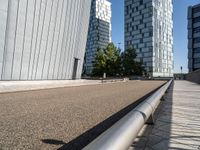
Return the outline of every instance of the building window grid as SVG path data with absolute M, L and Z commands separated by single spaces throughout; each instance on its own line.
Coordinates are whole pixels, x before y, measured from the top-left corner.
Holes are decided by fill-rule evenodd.
M 200 17 L 195 17 L 197 18 L 193 18 L 193 23 L 195 23 L 200 22 Z
M 194 58 L 194 64 L 199 64 L 200 62 L 200 58 Z
M 193 52 L 196 53 L 200 53 L 200 47 L 196 48 L 194 48 Z
M 194 42 L 193 40 L 194 44 L 199 43 L 200 43 L 200 37 L 198 38 L 194 38 Z
M 196 27 L 195 29 L 194 27 L 193 33 L 197 33 L 200 32 L 200 27 Z

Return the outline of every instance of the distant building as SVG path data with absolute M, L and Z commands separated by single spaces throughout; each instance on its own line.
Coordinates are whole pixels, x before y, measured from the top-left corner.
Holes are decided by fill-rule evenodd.
M 89 23 L 91 0 L 1 0 L 0 3 L 0 80 L 46 80 L 69 79 L 73 79 L 81 77 L 83 63 Z
M 87 74 L 91 74 L 93 67 L 93 62 L 98 48 L 105 48 L 110 41 L 111 43 L 111 3 L 107 0 L 92 0 L 91 10 L 90 17 L 90 22 L 88 34 L 86 50 L 85 57 L 84 68 L 84 72 Z
M 136 49 L 137 55 L 137 61 L 143 61 L 146 70 L 151 77 L 173 77 L 173 17 L 172 19 L 173 11 L 173 4 L 172 0 L 125 0 L 125 50 L 128 46 L 132 46 Z
M 191 72 L 200 69 L 200 4 L 194 6 L 190 6 L 188 9 L 188 61 L 189 59 L 188 64 L 189 72 Z

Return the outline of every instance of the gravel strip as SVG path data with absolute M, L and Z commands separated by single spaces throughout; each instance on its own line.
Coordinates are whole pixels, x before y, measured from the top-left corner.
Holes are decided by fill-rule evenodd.
M 114 83 L 98 85 L 92 85 L 76 87 L 61 88 L 44 90 L 35 91 L 0 94 L 0 149 L 35 149 L 33 150 L 42 149 L 79 149 L 79 143 L 77 143 L 77 137 L 90 130 L 93 128 L 98 132 L 95 126 L 107 119 L 145 95 L 162 85 L 165 81 L 130 81 L 126 82 Z M 69 148 L 69 143 L 70 141 L 76 144 Z M 89 139 L 85 138 L 86 142 Z

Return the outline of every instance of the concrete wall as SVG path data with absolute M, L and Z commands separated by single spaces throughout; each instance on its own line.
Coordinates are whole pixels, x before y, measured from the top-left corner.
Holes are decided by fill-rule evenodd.
M 186 78 L 187 80 L 192 82 L 199 83 L 200 85 L 200 70 L 198 70 L 193 72 L 192 72 L 187 75 Z
M 91 0 L 0 0 L 0 32 L 1 30 L 0 39 L 0 80 L 29 80 L 62 79 L 72 79 L 72 75 L 74 66 L 74 57 L 79 59 L 76 78 L 80 78 L 81 76 L 84 56 L 88 29 L 89 19 Z

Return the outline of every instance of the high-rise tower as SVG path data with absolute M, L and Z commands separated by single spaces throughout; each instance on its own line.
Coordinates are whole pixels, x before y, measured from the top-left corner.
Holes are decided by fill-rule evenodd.
M 105 48 L 110 41 L 111 43 L 111 3 L 107 0 L 92 0 L 91 10 L 90 17 L 90 21 L 88 34 L 86 50 L 85 57 L 84 68 L 84 72 L 87 74 L 91 74 L 92 72 L 93 66 L 93 62 L 98 48 Z
M 189 72 L 196 71 L 194 70 L 200 69 L 200 4 L 196 5 L 195 5 L 188 8 L 188 51 L 189 49 L 188 56 L 189 61 L 188 64 Z
M 146 70 L 150 76 L 155 77 L 169 77 L 173 76 L 173 19 L 172 14 L 173 16 L 173 4 L 172 0 L 125 0 L 125 49 L 129 46 L 133 46 L 136 50 L 137 54 L 137 61 L 143 61 Z

